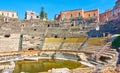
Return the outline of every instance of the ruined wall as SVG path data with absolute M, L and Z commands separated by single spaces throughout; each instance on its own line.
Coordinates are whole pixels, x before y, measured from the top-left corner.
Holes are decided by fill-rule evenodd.
M 112 11 L 113 10 L 109 10 L 104 13 L 100 14 L 100 22 L 104 22 L 109 21 L 113 19 L 112 16 L 113 18 Z
M 116 19 L 120 16 L 120 0 L 116 0 L 118 1 L 116 2 L 114 7 L 112 9 L 108 10 L 107 10 L 101 14 L 100 15 L 100 22 L 103 23 L 107 21 L 110 21 Z

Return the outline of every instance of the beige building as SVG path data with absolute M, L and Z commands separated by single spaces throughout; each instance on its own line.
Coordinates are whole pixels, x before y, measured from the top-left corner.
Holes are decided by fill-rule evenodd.
M 25 18 L 26 19 L 28 20 L 33 19 L 39 19 L 40 18 L 39 15 L 40 14 L 38 14 L 33 11 L 26 11 Z
M 7 17 L 14 18 L 18 18 L 18 16 L 16 12 L 12 11 L 10 11 L 0 10 L 0 15 Z

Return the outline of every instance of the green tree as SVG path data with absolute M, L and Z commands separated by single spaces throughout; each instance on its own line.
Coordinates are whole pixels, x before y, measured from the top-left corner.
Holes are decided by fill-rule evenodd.
M 49 14 L 45 13 L 45 19 L 48 19 L 48 15 Z
M 40 18 L 42 21 L 45 17 L 44 7 L 41 7 Z

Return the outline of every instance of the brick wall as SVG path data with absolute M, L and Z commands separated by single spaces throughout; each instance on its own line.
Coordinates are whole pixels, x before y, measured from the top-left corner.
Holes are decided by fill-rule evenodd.
M 110 17 L 114 16 L 112 14 L 112 10 L 109 10 L 101 14 L 100 15 L 100 22 L 103 22 L 110 21 L 110 18 L 113 19 Z

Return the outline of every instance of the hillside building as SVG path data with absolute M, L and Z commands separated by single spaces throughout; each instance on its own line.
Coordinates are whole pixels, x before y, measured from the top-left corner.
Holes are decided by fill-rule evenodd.
M 57 20 L 67 20 L 77 18 L 81 18 L 79 17 L 86 18 L 91 18 L 89 17 L 94 18 L 96 18 L 99 23 L 99 10 L 97 9 L 93 10 L 85 11 L 82 9 L 77 9 L 75 10 L 63 11 L 59 14 L 55 15 L 54 19 Z
M 35 19 L 40 19 L 40 18 L 39 14 L 38 14 L 33 11 L 26 11 L 25 18 L 26 20 Z
M 18 18 L 18 14 L 16 12 L 12 11 L 0 10 L 0 15 L 3 16 L 13 18 Z

